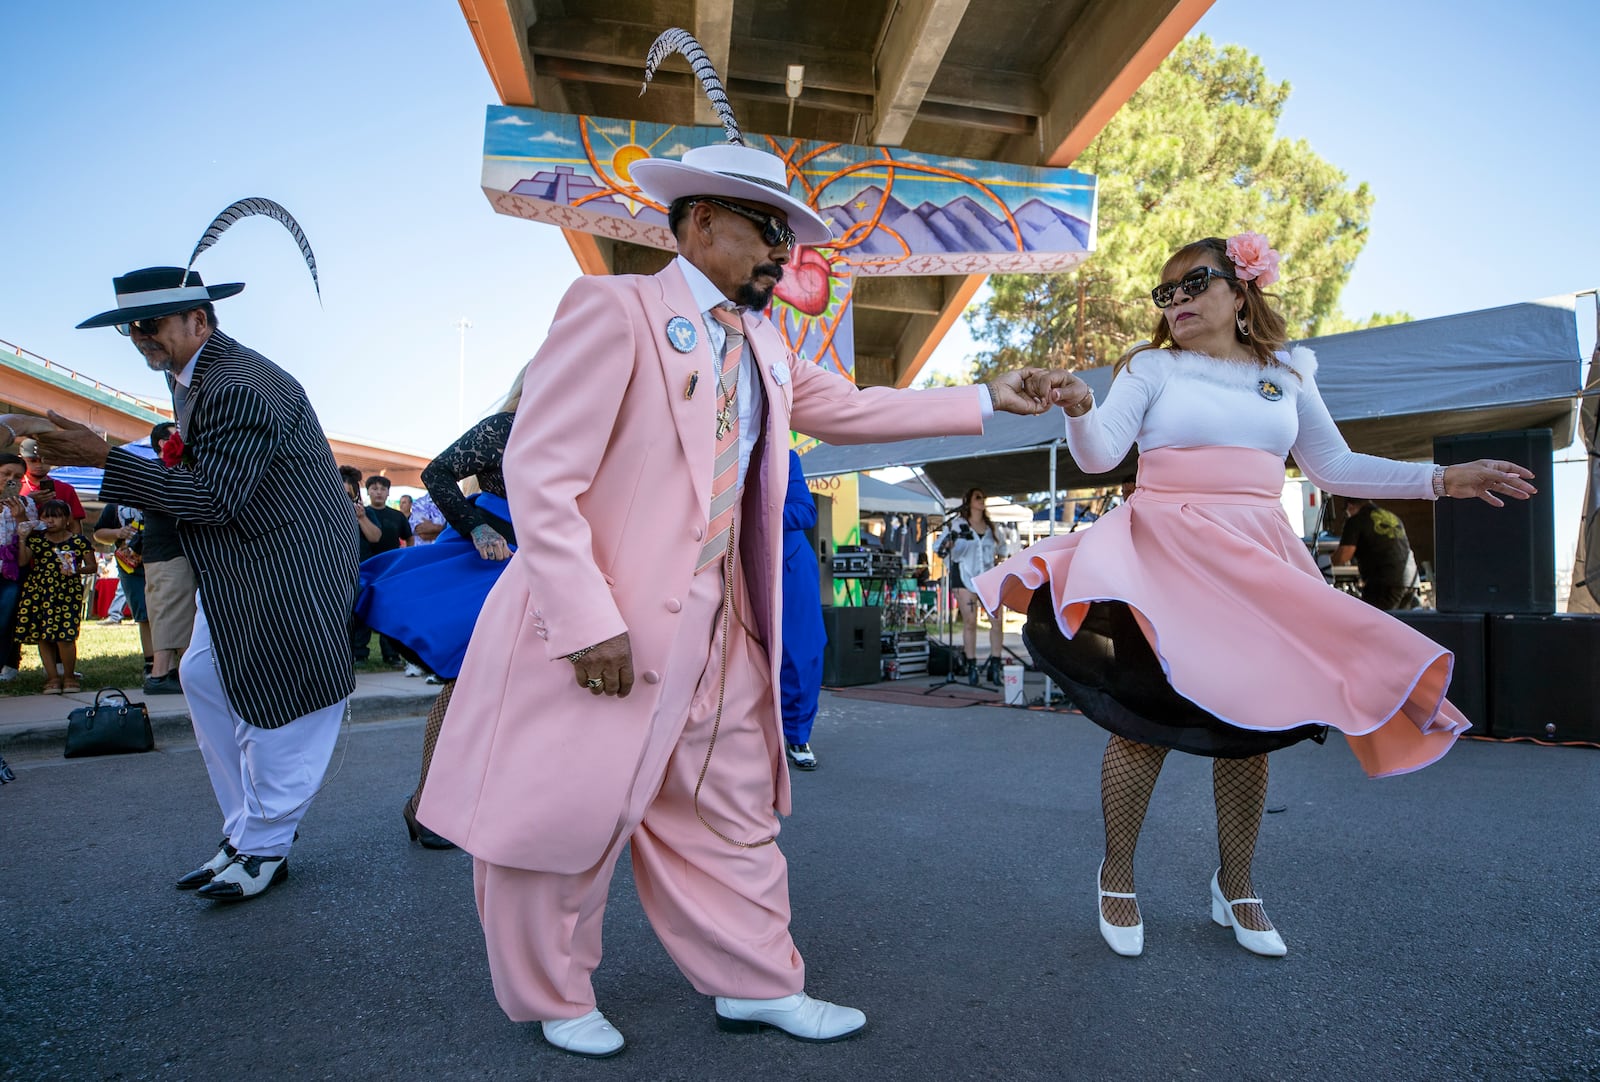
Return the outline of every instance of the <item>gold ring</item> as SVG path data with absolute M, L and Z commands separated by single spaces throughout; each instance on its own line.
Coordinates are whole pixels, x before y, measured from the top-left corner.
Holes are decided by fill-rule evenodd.
M 594 689 L 602 687 L 604 682 L 603 678 L 598 677 L 587 680 L 585 683 L 585 688 Z

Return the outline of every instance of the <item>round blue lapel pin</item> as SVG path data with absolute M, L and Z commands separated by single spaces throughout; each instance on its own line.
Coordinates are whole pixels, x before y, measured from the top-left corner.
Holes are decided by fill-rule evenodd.
M 666 334 L 671 346 L 681 353 L 689 353 L 693 351 L 697 343 L 697 332 L 690 320 L 681 316 L 675 316 L 666 323 Z
M 1260 396 L 1269 401 L 1280 401 L 1283 397 L 1283 389 L 1273 381 L 1266 379 L 1261 379 L 1258 383 L 1257 389 Z

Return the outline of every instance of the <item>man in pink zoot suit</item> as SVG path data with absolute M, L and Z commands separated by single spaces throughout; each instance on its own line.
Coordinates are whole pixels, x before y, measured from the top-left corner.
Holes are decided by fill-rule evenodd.
M 794 356 L 762 313 L 797 244 L 817 244 L 832 236 L 825 221 L 788 191 L 784 161 L 750 146 L 716 145 L 633 165 L 634 182 L 668 211 L 680 256 L 655 276 L 585 277 L 566 292 L 545 343 L 531 362 L 503 465 L 519 548 L 482 609 L 433 761 L 417 817 L 474 856 L 474 881 L 496 998 L 513 1021 L 540 1021 L 547 1042 L 583 1056 L 620 1052 L 624 1039 L 597 1008 L 591 977 L 600 957 L 602 917 L 615 862 L 629 842 L 640 901 L 659 939 L 698 992 L 714 997 L 718 1025 L 735 1031 L 774 1027 L 806 1041 L 836 1040 L 861 1031 L 863 1012 L 807 997 L 803 962 L 790 936 L 786 862 L 774 841 L 791 801 L 778 706 L 781 540 L 790 428 L 832 443 L 873 442 L 948 434 L 979 434 L 990 411 L 1043 412 L 1026 372 L 1011 372 L 985 385 L 923 390 L 864 388 Z

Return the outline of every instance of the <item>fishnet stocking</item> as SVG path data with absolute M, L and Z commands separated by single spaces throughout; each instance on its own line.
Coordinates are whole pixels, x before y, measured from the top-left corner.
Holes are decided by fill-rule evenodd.
M 413 809 L 420 800 L 438 738 L 453 691 L 455 680 L 448 680 L 443 682 L 441 689 L 428 713 L 425 728 L 420 777 L 417 787 L 412 797 Z
M 1263 754 L 1243 759 L 1215 759 L 1213 770 L 1214 795 L 1218 822 L 1218 842 L 1220 861 L 1219 886 L 1226 899 L 1257 897 L 1251 879 L 1251 867 L 1263 814 L 1268 782 L 1268 756 Z M 1233 919 L 1245 929 L 1260 931 L 1274 928 L 1259 904 L 1233 906 Z
M 1112 734 L 1103 756 L 1101 785 L 1106 844 L 1106 854 L 1101 873 L 1101 889 L 1127 893 L 1134 892 L 1133 859 L 1149 800 L 1169 749 L 1136 742 Z M 1129 928 L 1141 922 L 1136 899 L 1104 898 L 1101 902 L 1103 914 L 1110 923 Z

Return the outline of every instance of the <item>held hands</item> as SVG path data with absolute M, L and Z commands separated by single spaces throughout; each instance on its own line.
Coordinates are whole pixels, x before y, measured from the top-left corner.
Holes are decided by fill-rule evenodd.
M 0 427 L 9 432 L 12 441 L 18 441 L 24 438 L 42 433 L 55 431 L 55 426 L 46 419 L 26 414 L 5 413 L 0 415 Z
M 1064 370 L 1039 371 L 1030 384 L 1031 391 L 1050 403 L 1060 405 L 1069 416 L 1078 417 L 1088 412 L 1094 405 L 1093 393 L 1086 382 L 1072 372 Z
M 986 382 L 994 409 L 1021 415 L 1035 415 L 1045 412 L 1051 404 L 1045 394 L 1038 390 L 1040 380 L 1049 375 L 1043 369 L 1025 368 L 1002 373 Z
M 108 443 L 86 426 L 61 415 L 52 410 L 47 415 L 57 430 L 38 433 L 36 437 L 43 459 L 55 465 L 70 465 L 104 467 L 109 449 Z
M 576 682 L 596 695 L 614 695 L 620 698 L 628 696 L 634 683 L 629 635 L 625 632 L 619 635 L 593 646 L 572 662 Z
M 1476 497 L 1495 507 L 1504 507 L 1503 496 L 1525 501 L 1538 491 L 1529 481 L 1534 475 L 1530 470 L 1511 462 L 1496 460 L 1478 460 L 1473 462 L 1448 466 L 1444 472 L 1445 496 L 1461 499 Z
M 471 537 L 480 558 L 492 561 L 504 561 L 510 559 L 511 551 L 507 542 L 494 528 L 486 524 L 481 524 L 472 528 Z
M 1081 416 L 1093 406 L 1093 395 L 1087 384 L 1073 373 L 1063 370 L 1048 370 L 1031 367 L 1005 373 L 987 382 L 995 409 L 1026 415 L 1044 413 L 1051 405 L 1058 404 L 1071 416 Z

